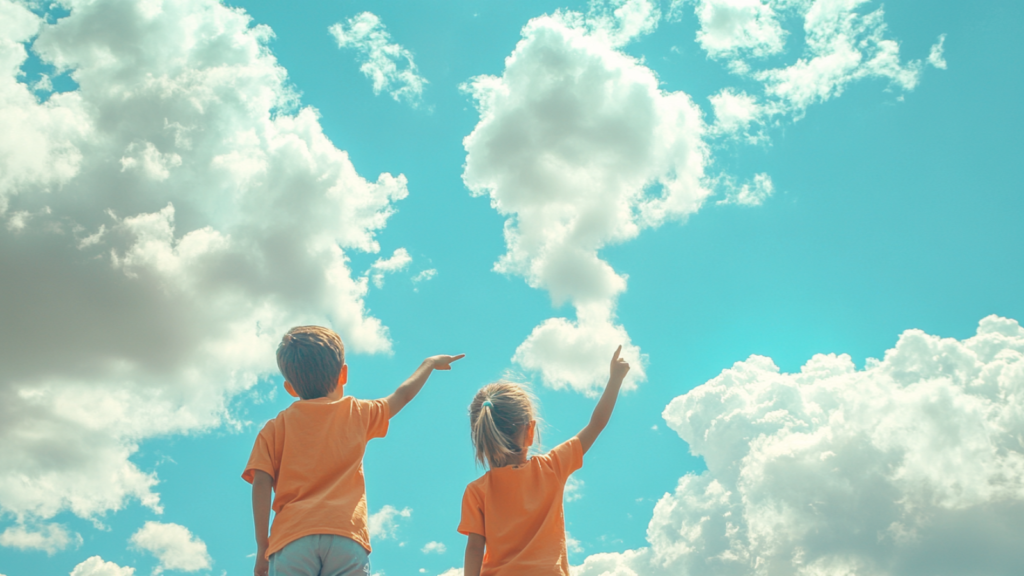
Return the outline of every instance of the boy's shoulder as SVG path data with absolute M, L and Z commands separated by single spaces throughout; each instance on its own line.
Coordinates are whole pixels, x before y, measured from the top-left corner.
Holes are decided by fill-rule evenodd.
M 366 400 L 348 396 L 333 401 L 321 401 L 327 399 L 296 400 L 263 425 L 260 432 L 261 436 L 272 436 L 277 433 L 287 434 L 287 430 L 306 429 L 323 425 L 338 425 L 338 411 L 351 418 L 352 425 L 360 424 L 378 427 L 389 420 L 389 408 L 385 400 Z

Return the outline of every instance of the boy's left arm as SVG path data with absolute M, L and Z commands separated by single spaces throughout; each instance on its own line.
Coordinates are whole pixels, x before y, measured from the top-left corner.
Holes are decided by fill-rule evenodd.
M 431 357 L 424 360 L 414 373 L 391 394 L 385 399 L 388 404 L 391 418 L 395 415 L 418 394 L 433 370 L 450 370 L 452 363 L 464 357 L 464 353 L 455 356 L 441 355 Z
M 269 563 L 266 557 L 268 545 L 269 519 L 270 513 L 273 480 L 269 473 L 259 470 L 255 470 L 252 485 L 252 503 L 257 546 L 256 561 L 254 569 L 254 576 L 268 576 Z

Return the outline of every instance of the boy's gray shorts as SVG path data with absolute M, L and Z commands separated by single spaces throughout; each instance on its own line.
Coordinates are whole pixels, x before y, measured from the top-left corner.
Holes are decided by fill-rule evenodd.
M 310 535 L 298 539 L 288 544 L 279 551 L 271 555 L 269 561 L 269 576 L 368 576 L 370 569 L 369 554 L 362 546 L 351 539 L 335 535 Z

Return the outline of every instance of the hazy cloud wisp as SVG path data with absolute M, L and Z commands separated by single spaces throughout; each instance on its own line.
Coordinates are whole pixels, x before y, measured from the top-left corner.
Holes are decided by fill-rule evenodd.
M 401 45 L 391 42 L 391 36 L 378 16 L 370 12 L 363 12 L 343 23 L 336 23 L 329 28 L 329 32 L 335 37 L 339 48 L 352 48 L 358 52 L 361 63 L 360 69 L 372 82 L 375 95 L 385 90 L 395 101 L 403 101 L 416 106 L 421 100 L 424 87 L 427 81 L 419 75 L 412 53 Z

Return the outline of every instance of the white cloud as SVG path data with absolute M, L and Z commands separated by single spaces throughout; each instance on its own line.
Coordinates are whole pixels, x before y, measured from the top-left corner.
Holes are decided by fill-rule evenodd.
M 441 576 L 463 576 L 464 572 L 464 568 L 451 568 L 438 575 Z
M 577 321 L 557 317 L 543 322 L 516 351 L 515 361 L 526 368 L 540 372 L 546 385 L 593 393 L 607 380 L 607 361 L 619 343 L 633 363 L 626 389 L 645 379 L 642 354 L 615 319 L 616 297 L 626 289 L 626 279 L 597 255 L 604 246 L 632 239 L 645 227 L 656 227 L 668 220 L 683 220 L 698 209 L 709 192 L 702 184 L 707 153 L 702 138 L 704 127 L 699 109 L 686 94 L 661 92 L 655 74 L 636 60 L 616 50 L 603 35 L 589 33 L 578 14 L 562 13 L 530 20 L 501 77 L 476 76 L 466 88 L 476 101 L 481 120 L 464 142 L 468 154 L 463 179 L 474 195 L 490 195 L 492 206 L 507 218 L 505 228 L 507 252 L 495 266 L 496 271 L 523 276 L 531 287 L 547 289 L 556 305 L 569 301 L 577 310 Z
M 945 70 L 948 67 L 943 55 L 944 51 L 944 43 L 946 38 L 946 34 L 941 34 L 939 37 L 938 42 L 931 47 L 927 61 L 928 63 L 937 68 Z
M 566 535 L 566 546 L 567 552 L 576 553 L 582 553 L 584 550 L 582 546 L 579 541 L 571 536 L 571 535 L 567 530 Z
M 921 70 L 921 60 L 914 60 L 904 64 L 900 63 L 898 42 L 887 37 L 887 29 L 882 8 L 861 14 L 860 7 L 871 0 L 817 0 L 803 3 L 804 26 L 807 56 L 786 67 L 755 72 L 754 77 L 765 82 L 766 95 L 777 99 L 788 109 L 797 114 L 812 104 L 826 101 L 841 94 L 848 83 L 867 77 L 885 78 L 901 90 L 911 90 L 918 84 Z
M 757 98 L 742 91 L 736 92 L 730 88 L 725 88 L 718 93 L 709 97 L 716 119 L 711 131 L 717 134 L 727 135 L 747 131 L 751 124 L 760 123 L 765 116 L 771 113 L 764 105 L 758 103 Z M 757 140 L 758 136 L 748 136 L 748 140 Z
M 445 553 L 447 549 L 445 545 L 441 542 L 431 541 L 426 544 L 421 550 L 424 554 L 428 554 L 432 553 L 441 554 Z
M 324 136 L 315 109 L 298 109 L 285 72 L 266 47 L 272 33 L 265 26 L 253 26 L 245 12 L 208 0 L 142 4 L 109 0 L 64 3 L 71 13 L 50 24 L 10 0 L 0 0 L 0 142 L 0 218 L 9 225 L 0 228 L 0 314 L 6 319 L 0 338 L 0 462 L 0 510 L 22 523 L 50 518 L 65 509 L 88 519 L 122 507 L 130 497 L 160 512 L 157 477 L 129 461 L 141 441 L 154 436 L 207 430 L 232 420 L 226 406 L 231 397 L 277 370 L 273 352 L 280 335 L 292 325 L 317 323 L 334 327 L 354 352 L 389 352 L 388 330 L 364 308 L 368 279 L 352 277 L 346 251 L 378 252 L 375 234 L 385 226 L 396 201 L 407 195 L 405 177 L 382 174 L 374 183 L 359 176 L 347 156 Z M 43 61 L 72 74 L 79 88 L 39 102 L 17 75 L 26 57 L 26 41 Z
M 368 520 L 369 528 L 369 532 L 372 538 L 387 539 L 396 537 L 399 519 L 404 518 L 410 518 L 413 510 L 405 506 L 401 511 L 390 505 L 384 505 L 378 512 L 370 514 Z
M 211 567 L 212 560 L 203 541 L 191 533 L 186 527 L 177 524 L 148 521 L 129 539 L 133 545 L 154 555 L 160 561 L 153 574 L 159 574 L 166 570 L 193 572 Z
M 582 489 L 583 491 L 584 481 L 579 479 L 574 476 L 570 476 L 565 484 L 563 495 L 566 502 L 571 502 L 579 500 L 583 498 Z
M 161 153 L 152 142 L 131 142 L 120 159 L 121 171 L 137 170 L 154 180 L 162 181 L 167 179 L 170 175 L 170 170 L 181 165 L 182 161 L 181 156 L 175 153 Z
M 412 259 L 405 248 L 397 248 L 389 259 L 385 259 L 381 258 L 375 261 L 368 272 L 374 284 L 378 288 L 383 287 L 385 274 L 399 271 L 405 268 L 411 263 Z
M 413 276 L 412 281 L 414 283 L 418 283 L 428 281 L 435 277 L 437 274 L 437 269 L 425 269 Z
M 585 17 L 586 24 L 594 36 L 603 40 L 616 47 L 625 45 L 636 38 L 654 32 L 661 17 L 660 8 L 651 0 L 590 0 L 588 12 Z M 574 16 L 568 15 L 570 19 Z
M 358 51 L 362 63 L 360 68 L 364 75 L 372 80 L 374 93 L 378 94 L 382 91 L 387 91 L 395 101 L 403 101 L 415 105 L 420 101 L 426 80 L 419 75 L 411 52 L 399 44 L 391 43 L 391 38 L 380 18 L 372 13 L 364 12 L 347 20 L 346 24 L 336 23 L 329 28 L 329 32 L 334 36 L 340 48 L 352 48 Z M 404 66 L 400 66 L 404 60 Z
M 770 177 L 765 173 L 757 173 L 750 182 L 737 186 L 729 178 L 723 183 L 726 190 L 726 196 L 715 204 L 731 204 L 750 207 L 762 205 L 766 199 L 774 194 L 774 186 Z
M 778 22 L 775 12 L 769 3 L 765 3 L 760 0 L 697 0 L 694 9 L 700 24 L 700 29 L 697 34 L 697 41 L 712 58 L 753 56 L 760 57 L 776 54 L 782 51 L 786 35 Z
M 51 555 L 70 546 L 79 547 L 83 541 L 82 537 L 77 533 L 70 533 L 64 526 L 54 523 L 49 523 L 32 529 L 22 525 L 8 527 L 0 535 L 0 546 L 17 548 L 21 550 L 41 550 Z
M 133 567 L 122 567 L 113 562 L 106 562 L 99 556 L 93 556 L 75 566 L 69 576 L 134 576 L 135 570 Z
M 890 37 L 881 6 L 871 11 L 864 8 L 873 0 L 696 0 L 693 8 L 701 25 L 696 39 L 709 56 L 725 60 L 729 70 L 736 74 L 753 78 L 763 83 L 764 97 L 759 99 L 743 94 L 742 98 L 732 89 L 724 89 L 713 103 L 719 122 L 715 128 L 720 133 L 729 134 L 764 115 L 784 113 L 800 118 L 808 107 L 840 95 L 849 84 L 865 78 L 881 78 L 889 81 L 891 87 L 903 91 L 913 90 L 919 81 L 923 65 L 921 59 L 901 62 L 898 42 Z M 801 57 L 794 62 L 780 66 L 764 67 L 757 62 L 760 58 L 781 54 L 788 32 L 781 28 L 780 15 L 802 17 L 804 44 Z M 933 48 L 928 61 L 941 69 L 944 34 Z M 682 9 L 683 0 L 674 0 L 669 11 L 673 17 Z M 747 139 L 753 142 L 761 141 L 759 137 Z
M 596 396 L 608 379 L 609 362 L 617 346 L 622 345 L 621 357 L 630 363 L 631 369 L 623 385 L 624 390 L 634 390 L 637 383 L 645 379 L 644 368 L 648 359 L 637 346 L 633 345 L 624 327 L 615 323 L 607 304 L 597 303 L 577 306 L 577 321 L 560 318 L 548 319 L 534 329 L 524 342 L 516 350 L 512 360 L 524 368 L 541 374 L 544 384 L 554 389 L 568 388 L 582 392 L 589 396 Z
M 908 329 L 882 360 L 871 359 L 858 371 L 848 355 L 817 354 L 796 373 L 782 373 L 769 358 L 753 356 L 671 402 L 662 414 L 666 421 L 707 464 L 707 472 L 683 476 L 674 490 L 659 500 L 647 532 L 649 548 L 591 556 L 573 573 L 577 576 L 615 575 L 761 574 L 828 575 L 849 574 L 907 575 L 1009 574 L 1024 562 L 1024 554 L 1013 535 L 1024 531 L 1024 394 L 1024 331 L 1016 321 L 990 316 L 981 321 L 976 336 L 960 341 Z

